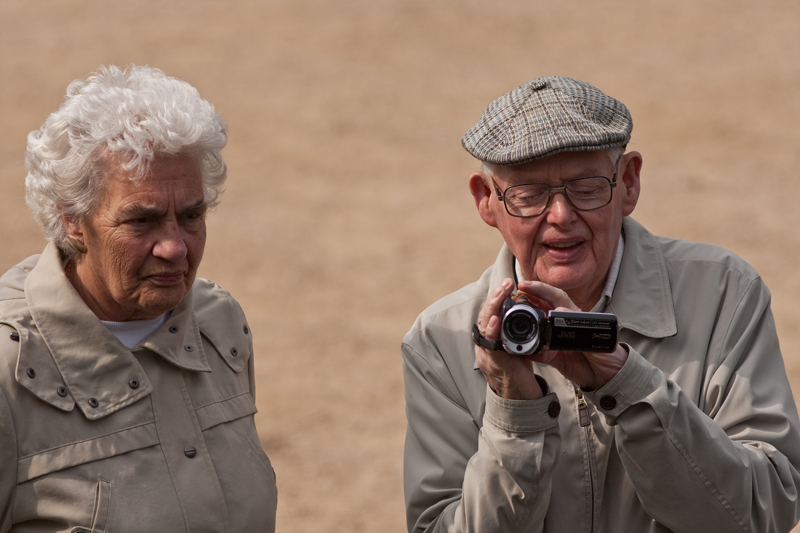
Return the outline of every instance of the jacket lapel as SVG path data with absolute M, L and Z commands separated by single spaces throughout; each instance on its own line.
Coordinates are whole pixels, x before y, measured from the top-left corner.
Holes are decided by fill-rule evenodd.
M 677 335 L 677 327 L 671 289 L 665 260 L 662 252 L 654 236 L 641 225 L 630 217 L 625 217 L 623 221 L 623 229 L 625 236 L 625 248 L 618 278 L 610 305 L 610 310 L 617 315 L 620 326 L 646 336 L 654 338 L 662 338 Z

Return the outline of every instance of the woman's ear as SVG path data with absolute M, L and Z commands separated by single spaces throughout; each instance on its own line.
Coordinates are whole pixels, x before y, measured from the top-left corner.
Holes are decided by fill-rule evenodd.
M 67 244 L 77 252 L 81 254 L 88 252 L 84 240 L 83 225 L 72 217 L 62 214 L 61 217 L 62 223 L 67 234 Z

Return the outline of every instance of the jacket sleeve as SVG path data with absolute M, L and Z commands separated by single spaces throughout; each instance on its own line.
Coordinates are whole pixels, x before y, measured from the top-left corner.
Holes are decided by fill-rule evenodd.
M 1 385 L 0 387 L 0 532 L 4 533 L 10 530 L 12 526 L 12 507 L 16 488 L 17 464 L 17 450 L 16 433 L 7 397 Z
M 674 532 L 788 532 L 800 518 L 797 493 L 800 486 L 800 423 L 781 355 L 771 310 L 769 293 L 759 278 L 751 283 L 740 299 L 718 341 L 712 340 L 708 352 L 697 356 L 699 366 L 704 358 L 709 358 L 701 409 L 672 380 L 633 349 L 624 367 L 606 386 L 586 395 L 615 429 L 616 446 L 624 466 L 647 513 Z
M 409 532 L 542 532 L 544 518 L 550 499 L 552 475 L 560 447 L 556 409 L 549 406 L 557 400 L 554 393 L 533 401 L 513 401 L 501 399 L 486 386 L 486 407 L 481 427 L 469 411 L 452 378 L 443 374 L 446 365 L 435 347 L 403 343 L 403 350 L 408 425 L 404 459 L 404 483 Z

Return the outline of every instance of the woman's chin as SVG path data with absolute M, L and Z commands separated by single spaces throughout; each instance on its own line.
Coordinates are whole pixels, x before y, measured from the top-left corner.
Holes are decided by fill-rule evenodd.
M 136 319 L 152 319 L 176 308 L 188 293 L 185 285 L 181 284 L 168 287 L 163 287 L 151 288 L 142 292 L 137 302 Z

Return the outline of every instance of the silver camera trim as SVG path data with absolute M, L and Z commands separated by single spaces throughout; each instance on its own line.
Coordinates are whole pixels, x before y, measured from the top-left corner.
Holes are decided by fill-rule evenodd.
M 542 329 L 540 324 L 536 319 L 542 312 L 537 309 L 527 302 L 515 302 L 503 315 L 501 322 L 500 337 L 505 351 L 512 354 L 525 355 L 529 355 L 537 352 L 544 343 L 544 339 L 542 339 Z M 535 331 L 530 341 L 523 343 L 518 343 L 512 340 L 506 335 L 505 328 L 506 321 L 510 315 L 517 311 L 521 311 L 534 317 Z

